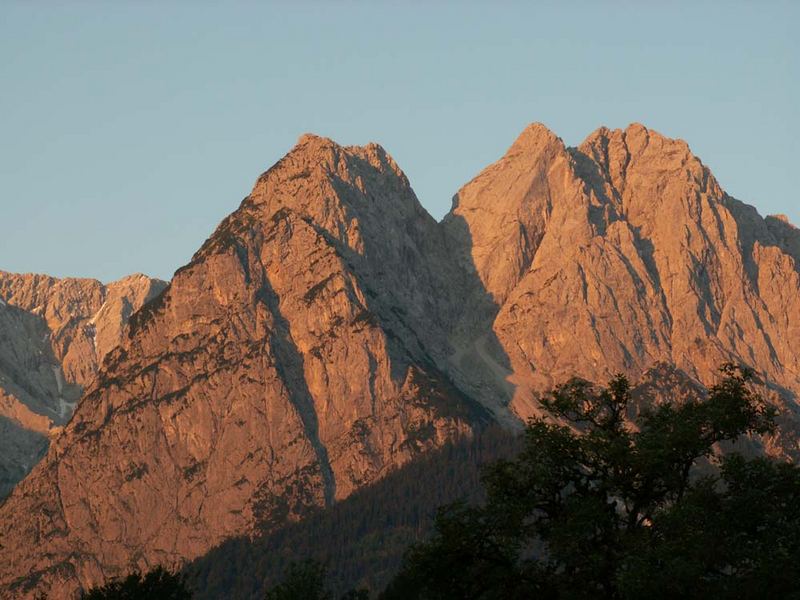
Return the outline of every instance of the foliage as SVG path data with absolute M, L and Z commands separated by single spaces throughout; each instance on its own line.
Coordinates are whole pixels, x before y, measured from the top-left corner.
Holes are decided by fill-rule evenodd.
M 265 596 L 265 600 L 333 600 L 334 594 L 326 587 L 326 568 L 322 564 L 312 560 L 307 560 L 299 563 L 292 563 L 289 567 L 282 582 L 268 591 Z M 365 590 L 350 590 L 342 596 L 340 600 L 368 600 L 370 594 Z
M 300 521 L 273 531 L 266 531 L 259 539 L 237 538 L 229 540 L 188 566 L 185 571 L 195 591 L 195 600 L 210 600 L 223 597 L 229 600 L 263 598 L 266 590 L 280 582 L 290 565 L 312 559 L 327 566 L 327 583 L 336 597 L 355 587 L 370 589 L 374 592 L 382 590 L 395 574 L 409 545 L 424 539 L 431 533 L 437 507 L 463 497 L 478 503 L 483 497 L 480 478 L 481 466 L 514 455 L 521 449 L 519 436 L 495 425 L 440 449 L 426 453 L 331 507 L 308 515 Z
M 717 448 L 744 435 L 765 434 L 773 430 L 773 412 L 749 390 L 747 370 L 725 366 L 722 381 L 703 399 L 654 407 L 633 425 L 625 419 L 630 399 L 629 381 L 620 375 L 599 393 L 582 380 L 560 386 L 543 403 L 547 415 L 529 421 L 523 452 L 514 460 L 500 460 L 483 476 L 488 498 L 481 507 L 458 502 L 439 510 L 433 538 L 410 549 L 399 574 L 384 593 L 384 599 L 516 599 L 540 597 L 566 599 L 615 598 L 713 598 L 796 597 L 800 571 L 800 469 L 761 458 L 749 460 L 735 454 L 720 455 Z
M 191 600 L 192 595 L 187 586 L 183 575 L 171 571 L 162 567 L 158 566 L 143 575 L 138 572 L 131 573 L 123 579 L 113 580 L 101 587 L 92 589 L 81 596 L 82 600 Z

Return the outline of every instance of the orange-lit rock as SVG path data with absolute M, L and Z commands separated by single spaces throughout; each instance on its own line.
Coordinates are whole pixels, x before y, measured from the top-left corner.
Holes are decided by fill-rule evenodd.
M 0 425 L 0 499 L 33 467 L 46 449 L 49 440 L 69 419 L 83 387 L 90 383 L 104 357 L 121 340 L 129 315 L 162 290 L 166 283 L 140 275 L 133 275 L 107 285 L 91 279 L 60 279 L 39 275 L 18 275 L 0 271 Z
M 306 508 L 333 503 L 417 455 L 494 418 L 515 427 L 538 410 L 537 394 L 574 375 L 601 382 L 620 370 L 642 382 L 639 403 L 663 399 L 673 385 L 679 398 L 715 380 L 717 366 L 728 360 L 754 367 L 771 401 L 781 407 L 781 433 L 762 442 L 767 453 L 797 457 L 800 372 L 800 232 L 783 218 L 761 218 L 754 209 L 728 196 L 687 145 L 637 125 L 613 131 L 603 128 L 572 149 L 542 125 L 531 125 L 502 158 L 457 192 L 451 213 L 439 225 L 422 209 L 398 165 L 378 146 L 344 147 L 310 134 L 258 180 L 253 189 L 160 295 L 131 316 L 127 330 L 117 326 L 126 310 L 124 301 L 105 302 L 115 318 L 94 327 L 94 339 L 108 354 L 96 377 L 83 379 L 85 344 L 53 352 L 76 383 L 89 381 L 74 416 L 41 462 L 0 508 L 0 590 L 19 596 L 49 588 L 54 599 L 132 569 L 190 560 L 230 536 L 302 516 Z M 55 333 L 69 320 L 45 308 L 44 322 Z M 93 303 L 85 319 L 105 312 Z

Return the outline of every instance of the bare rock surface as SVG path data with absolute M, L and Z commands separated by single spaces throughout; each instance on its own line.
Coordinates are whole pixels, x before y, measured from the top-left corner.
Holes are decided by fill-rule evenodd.
M 76 413 L 44 459 L 0 508 L 0 581 L 16 595 L 47 588 L 57 598 L 133 568 L 194 558 L 231 535 L 253 532 L 255 525 L 300 517 L 310 507 L 328 505 L 429 448 L 439 446 L 488 420 L 487 412 L 460 392 L 439 369 L 431 353 L 445 355 L 449 306 L 437 259 L 446 268 L 444 239 L 435 221 L 421 208 L 403 173 L 378 145 L 344 148 L 324 138 L 305 135 L 288 155 L 260 178 L 239 209 L 224 220 L 187 266 L 180 269 L 162 295 L 131 316 L 127 338 L 111 352 L 81 400 Z M 11 523 L 9 515 L 26 515 Z
M 4 497 L 17 481 L 21 480 L 46 451 L 49 437 L 57 433 L 70 417 L 83 388 L 93 379 L 104 356 L 120 342 L 130 314 L 160 292 L 167 284 L 141 275 L 133 275 L 107 285 L 91 279 L 61 279 L 40 275 L 19 275 L 0 271 L 0 432 L 0 498 Z
M 783 218 L 762 219 L 754 209 L 727 195 L 710 172 L 682 141 L 669 139 L 636 123 L 623 130 L 598 129 L 577 148 L 568 148 L 541 124 L 528 127 L 504 157 L 460 190 L 443 225 L 462 252 L 461 262 L 474 268 L 494 302 L 491 331 L 499 346 L 482 368 L 486 380 L 495 377 L 498 363 L 506 368 L 509 408 L 523 419 L 536 413 L 535 393 L 573 376 L 604 382 L 615 372 L 624 372 L 636 379 L 655 363 L 670 363 L 706 385 L 714 382 L 719 364 L 729 361 L 751 365 L 764 380 L 796 397 L 800 389 L 800 289 L 797 230 Z
M 41 300 L 38 285 L 0 284 L 0 294 L 19 315 L 10 323 L 32 339 L 49 331 L 58 342 L 13 350 L 21 358 L 49 352 L 69 383 L 86 386 L 74 415 L 42 460 L 0 508 L 0 593 L 22 598 L 44 589 L 57 599 L 131 569 L 189 561 L 230 536 L 255 534 L 258 527 L 301 518 L 310 507 L 330 505 L 414 457 L 494 419 L 515 427 L 538 412 L 541 393 L 574 376 L 601 383 L 619 371 L 638 381 L 633 414 L 668 397 L 685 398 L 716 382 L 718 365 L 729 360 L 753 367 L 769 400 L 779 408 L 781 428 L 775 437 L 748 442 L 754 451 L 798 459 L 800 368 L 800 233 L 783 217 L 761 217 L 755 209 L 727 195 L 687 145 L 636 124 L 622 130 L 599 129 L 572 149 L 540 123 L 527 127 L 505 155 L 457 192 L 450 214 L 437 224 L 419 204 L 404 174 L 381 146 L 347 147 L 309 134 L 257 181 L 251 193 L 220 226 L 159 296 L 138 310 L 125 285 L 113 291 L 62 289 L 85 324 Z M 54 397 L 45 362 L 25 358 L 31 389 L 47 389 L 25 402 L 14 423 L 38 420 Z M 91 361 L 92 353 L 106 356 L 95 377 Z

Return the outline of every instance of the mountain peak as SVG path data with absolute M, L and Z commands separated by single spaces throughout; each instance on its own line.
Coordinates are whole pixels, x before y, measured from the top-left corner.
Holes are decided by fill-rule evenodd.
M 391 158 L 383 147 L 379 144 L 375 142 L 369 142 L 364 145 L 343 145 L 330 138 L 308 132 L 300 135 L 294 147 L 289 153 L 300 150 L 305 152 L 319 150 L 330 150 L 343 151 L 348 154 L 365 155 L 374 155 Z
M 123 285 L 128 284 L 144 284 L 154 282 L 161 284 L 167 284 L 164 281 L 157 278 L 151 277 L 144 273 L 136 272 L 122 277 L 113 281 L 104 284 L 106 287 Z
M 404 198 L 410 188 L 406 177 L 391 156 L 378 144 L 371 142 L 363 146 L 353 145 L 344 146 L 329 138 L 307 133 L 300 136 L 295 146 L 279 161 L 259 177 L 248 199 L 248 204 L 266 206 L 269 213 L 286 206 L 318 206 L 301 212 L 316 212 L 324 203 L 352 200 L 352 194 L 369 195 L 367 187 L 392 188 Z M 332 209 L 328 207 L 323 209 L 326 220 Z M 344 189 L 350 189 L 351 193 L 344 193 Z
M 580 150 L 593 145 L 608 146 L 609 144 L 626 146 L 634 155 L 652 146 L 655 149 L 665 149 L 671 152 L 677 150 L 691 156 L 691 151 L 687 143 L 682 139 L 669 137 L 638 122 L 633 122 L 623 129 L 611 129 L 605 126 L 601 126 L 593 132 L 579 145 Z
M 563 148 L 563 141 L 545 125 L 539 122 L 533 122 L 526 127 L 519 135 L 509 149 L 506 156 L 523 152 L 536 152 L 547 146 L 554 144 L 558 144 Z
M 309 132 L 307 132 L 300 135 L 296 143 L 295 148 L 310 146 L 317 147 L 340 147 L 340 145 L 330 138 Z
M 789 218 L 786 214 L 774 214 L 768 216 L 768 217 L 782 222 L 790 226 L 795 229 L 798 228 L 792 224 Z
M 38 365 L 33 377 L 54 409 L 74 401 L 63 384 L 92 357 L 107 353 L 99 370 L 86 373 L 90 386 L 44 460 L 0 507 L 0 597 L 20 597 L 21 584 L 57 599 L 144 564 L 180 564 L 231 538 L 268 530 L 348 495 L 421 453 L 482 427 L 490 412 L 502 423 L 539 415 L 541 393 L 574 376 L 598 383 L 617 373 L 665 382 L 680 392 L 692 383 L 712 384 L 723 361 L 747 364 L 785 396 L 786 431 L 769 443 L 768 451 L 797 458 L 798 419 L 792 411 L 800 388 L 800 309 L 800 233 L 777 218 L 764 220 L 721 192 L 709 170 L 684 145 L 635 122 L 624 129 L 599 128 L 577 149 L 569 149 L 543 124 L 526 126 L 506 154 L 458 191 L 452 212 L 439 225 L 423 210 L 401 170 L 379 145 L 346 146 L 310 133 L 258 180 L 252 194 L 222 224 L 156 300 L 138 300 L 159 287 L 78 282 L 52 282 L 40 276 L 0 283 L 0 298 L 33 313 L 27 321 L 10 318 L 21 311 L 0 309 L 0 338 L 25 326 L 32 343 L 22 348 L 0 343 L 0 379 L 10 380 L 7 364 Z M 120 325 L 137 303 L 123 337 Z
M 625 129 L 625 134 L 632 134 L 643 133 L 648 134 L 650 131 L 650 129 L 641 123 L 637 122 L 631 122 Z

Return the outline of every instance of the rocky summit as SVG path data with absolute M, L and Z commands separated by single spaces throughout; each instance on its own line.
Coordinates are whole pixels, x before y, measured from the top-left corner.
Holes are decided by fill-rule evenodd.
M 669 363 L 705 384 L 714 381 L 718 366 L 727 361 L 750 365 L 777 390 L 800 393 L 800 327 L 800 231 L 780 217 L 761 218 L 755 209 L 727 195 L 707 168 L 681 140 L 669 139 L 636 123 L 623 130 L 598 129 L 576 148 L 569 148 L 542 125 L 530 125 L 503 156 L 460 190 L 442 225 L 464 269 L 473 269 L 481 284 L 472 290 L 478 302 L 492 304 L 488 338 L 469 335 L 457 345 L 471 366 L 463 371 L 482 374 L 487 381 L 497 374 L 512 385 L 498 385 L 514 413 L 524 418 L 536 412 L 535 393 L 573 376 L 604 382 L 616 371 L 637 378 L 658 362 Z M 495 355 L 481 351 L 489 341 Z
M 797 457 L 800 338 L 800 232 L 783 217 L 761 217 L 753 208 L 727 195 L 687 145 L 635 124 L 624 130 L 598 129 L 576 148 L 569 148 L 543 125 L 528 126 L 505 155 L 457 192 L 450 213 L 439 224 L 421 207 L 405 175 L 381 146 L 346 147 L 310 134 L 258 179 L 252 191 L 160 293 L 154 283 L 134 300 L 88 284 L 62 284 L 67 303 L 45 301 L 47 286 L 0 276 L 0 332 L 6 331 L 0 373 L 11 422 L 38 433 L 65 423 L 78 386 L 84 389 L 71 420 L 55 436 L 46 455 L 0 507 L 0 597 L 27 597 L 44 590 L 57 600 L 134 568 L 189 561 L 230 537 L 303 517 L 311 508 L 330 505 L 425 452 L 498 420 L 512 428 L 536 413 L 542 392 L 573 376 L 604 383 L 613 373 L 627 372 L 656 403 L 663 392 L 652 381 L 674 381 L 680 389 L 714 383 L 720 363 L 732 361 L 753 367 L 780 413 L 781 431 L 756 443 L 766 453 Z M 5 453 L 25 452 L 22 441 Z

